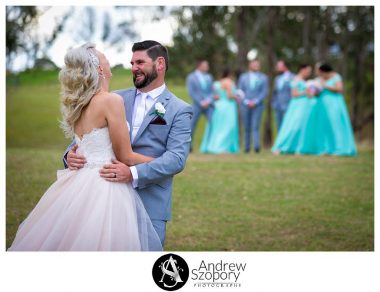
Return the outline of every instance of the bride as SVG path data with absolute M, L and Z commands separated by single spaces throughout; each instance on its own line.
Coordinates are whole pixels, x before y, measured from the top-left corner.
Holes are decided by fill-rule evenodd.
M 89 43 L 71 50 L 65 55 L 65 65 L 60 72 L 59 76 L 62 88 L 61 105 L 63 118 L 62 127 L 67 137 L 74 138 L 78 147 L 77 151 L 86 157 L 85 167 L 78 170 L 65 169 L 57 172 L 57 181 L 52 184 L 29 215 L 20 225 L 9 251 L 129 251 L 152 250 L 162 250 L 161 242 L 136 191 L 132 188 L 131 184 L 110 182 L 100 177 L 99 172 L 103 165 L 109 163 L 115 158 L 127 165 L 135 165 L 153 160 L 153 158 L 133 152 L 130 144 L 129 126 L 126 122 L 123 100 L 121 96 L 108 92 L 110 79 L 112 75 L 108 61 L 102 53 L 95 49 L 95 45 Z

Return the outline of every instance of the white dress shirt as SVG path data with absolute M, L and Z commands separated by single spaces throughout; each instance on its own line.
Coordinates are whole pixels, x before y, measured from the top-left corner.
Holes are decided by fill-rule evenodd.
M 134 104 L 131 129 L 132 131 L 132 140 L 133 142 L 146 115 L 154 104 L 156 103 L 158 96 L 162 94 L 166 87 L 165 82 L 164 84 L 146 93 L 139 90 L 137 90 Z M 131 166 L 130 168 L 133 178 L 132 185 L 135 189 L 138 184 L 138 174 L 135 166 Z

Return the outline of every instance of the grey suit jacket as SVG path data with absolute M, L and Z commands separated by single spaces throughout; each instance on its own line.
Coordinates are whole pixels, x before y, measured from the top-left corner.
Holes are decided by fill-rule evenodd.
M 197 75 L 196 70 L 188 75 L 186 82 L 188 93 L 192 100 L 194 105 L 196 105 L 200 107 L 203 100 L 207 100 L 211 102 L 213 102 L 213 79 L 211 75 L 209 74 L 205 74 L 204 76 L 206 84 L 206 88 L 202 88 L 201 83 Z
M 283 73 L 280 75 L 276 76 L 274 83 L 274 88 L 272 98 L 272 103 L 271 105 L 273 109 L 286 110 L 289 103 L 291 99 L 291 90 L 290 85 L 291 81 L 294 77 L 294 74 L 289 71 L 285 73 Z
M 154 113 L 154 106 L 149 110 L 144 119 L 140 128 L 132 142 L 132 147 L 135 152 L 145 155 L 155 157 L 154 161 L 137 165 L 136 167 L 138 174 L 138 185 L 137 190 L 151 219 L 166 220 L 171 220 L 172 189 L 173 176 L 183 170 L 188 156 L 191 142 L 191 120 L 193 112 L 192 107 L 174 95 L 166 88 L 164 92 L 157 98 L 156 102 L 161 102 L 166 110 L 164 118 L 166 125 L 152 123 L 156 116 Z M 133 109 L 136 93 L 136 88 L 132 88 L 114 91 L 123 97 L 125 106 L 127 120 L 132 126 L 132 119 Z
M 245 95 L 244 99 L 242 103 L 243 107 L 245 105 L 245 101 L 249 100 L 253 100 L 257 105 L 262 105 L 264 100 L 268 93 L 269 86 L 268 77 L 264 73 L 260 72 L 257 73 L 258 77 L 258 81 L 255 87 L 251 89 L 250 82 L 250 77 L 249 72 L 246 72 L 241 75 L 238 82 L 238 88 L 242 90 L 245 94 Z

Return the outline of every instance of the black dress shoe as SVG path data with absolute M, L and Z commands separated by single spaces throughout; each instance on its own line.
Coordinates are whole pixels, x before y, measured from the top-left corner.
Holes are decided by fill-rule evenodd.
M 249 149 L 245 149 L 244 151 L 245 153 L 249 153 L 251 151 Z
M 260 148 L 255 148 L 255 152 L 258 153 L 260 152 Z

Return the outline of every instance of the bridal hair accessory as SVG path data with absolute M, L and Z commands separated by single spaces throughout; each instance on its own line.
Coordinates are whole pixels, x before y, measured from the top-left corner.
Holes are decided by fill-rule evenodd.
M 88 50 L 88 52 L 90 59 L 92 63 L 95 67 L 99 67 L 100 66 L 100 62 L 99 59 L 92 51 Z M 104 76 L 103 71 L 101 67 L 101 72 L 98 74 L 104 79 L 106 79 L 105 74 Z
M 88 52 L 90 59 L 92 63 L 95 67 L 98 67 L 100 64 L 98 57 L 92 52 L 89 49 Z
M 162 104 L 163 103 L 157 102 L 155 105 L 155 111 L 149 115 L 155 114 L 161 117 L 161 118 L 165 116 L 166 110 Z

